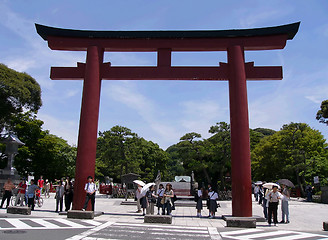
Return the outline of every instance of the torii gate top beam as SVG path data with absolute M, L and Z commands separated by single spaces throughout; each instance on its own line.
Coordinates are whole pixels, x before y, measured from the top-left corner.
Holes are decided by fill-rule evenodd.
M 78 30 L 55 28 L 36 24 L 36 28 L 39 35 L 48 42 L 49 47 L 53 50 L 86 51 L 88 46 L 97 46 L 102 47 L 104 51 L 135 52 L 139 52 L 158 51 L 158 49 L 164 49 L 168 48 L 172 51 L 226 51 L 228 46 L 236 45 L 243 46 L 244 50 L 260 50 L 283 49 L 287 40 L 292 40 L 299 28 L 300 22 L 296 23 L 273 27 L 249 29 L 227 30 L 182 31 L 96 31 Z

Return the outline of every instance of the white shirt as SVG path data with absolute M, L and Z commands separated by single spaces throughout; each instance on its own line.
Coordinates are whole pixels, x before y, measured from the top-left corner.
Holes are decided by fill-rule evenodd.
M 96 186 L 94 182 L 89 183 L 89 182 L 85 184 L 85 191 L 86 189 L 87 193 L 91 193 L 95 191 L 96 191 Z
M 284 201 L 289 201 L 290 197 L 289 198 L 290 194 L 290 191 L 286 188 L 284 188 L 282 192 L 281 200 Z
M 199 198 L 202 197 L 202 190 L 198 190 L 198 196 Z
M 209 192 L 210 199 L 213 200 L 219 199 L 218 198 L 218 194 L 216 192 L 212 191 L 213 192 Z
M 255 194 L 258 193 L 260 188 L 257 186 L 255 186 L 254 191 Z
M 157 194 L 159 197 L 163 197 L 164 192 L 164 188 L 160 189 L 158 189 Z
M 266 199 L 270 202 L 278 202 L 279 200 L 280 197 L 281 199 L 281 195 L 278 191 L 274 193 L 273 191 L 272 191 L 268 193 L 266 197 Z

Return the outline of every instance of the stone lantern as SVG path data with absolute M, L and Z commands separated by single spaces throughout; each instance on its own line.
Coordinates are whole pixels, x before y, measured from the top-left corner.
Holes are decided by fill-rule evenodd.
M 13 166 L 15 154 L 16 156 L 18 153 L 18 147 L 24 145 L 24 143 L 19 140 L 17 136 L 13 135 L 10 135 L 2 142 L 6 144 L 6 147 L 5 154 L 7 154 L 8 158 L 7 168 L 6 166 L 3 170 L 3 174 L 10 175 L 14 175 L 15 173 L 15 169 Z

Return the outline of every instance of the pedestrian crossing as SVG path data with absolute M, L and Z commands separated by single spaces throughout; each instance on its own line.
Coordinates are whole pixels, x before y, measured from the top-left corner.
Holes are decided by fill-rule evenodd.
M 222 239 L 227 240 L 251 240 L 255 239 L 257 240 L 261 239 L 280 240 L 296 240 L 300 239 L 323 240 L 328 240 L 328 236 L 326 235 L 311 233 L 299 232 L 295 231 L 281 230 L 274 231 L 274 230 L 269 231 L 262 229 L 242 229 L 244 230 L 239 230 L 224 232 L 220 232 Z
M 64 229 L 93 228 L 102 224 L 103 223 L 93 220 L 74 220 L 62 219 L 56 218 L 58 219 L 42 218 L 7 218 L 5 219 L 0 219 L 0 230 L 18 230 L 49 229 Z
M 109 239 L 113 240 L 118 239 L 134 239 L 147 240 L 166 239 L 205 240 L 209 240 L 213 239 L 217 240 L 221 240 L 220 234 L 218 233 L 216 228 L 200 227 L 181 226 L 163 225 L 145 224 L 129 223 L 122 223 L 117 222 L 113 223 L 110 223 L 110 225 L 100 229 L 98 231 L 90 230 L 86 232 L 68 239 L 69 240 L 98 240 Z

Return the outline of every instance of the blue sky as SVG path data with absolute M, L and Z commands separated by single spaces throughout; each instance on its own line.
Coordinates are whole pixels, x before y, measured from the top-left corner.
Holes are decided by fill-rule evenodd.
M 212 30 L 276 26 L 301 21 L 301 27 L 294 40 L 288 41 L 285 49 L 277 51 L 246 52 L 246 61 L 254 61 L 256 66 L 283 66 L 284 80 L 277 81 L 248 82 L 250 128 L 263 127 L 279 130 L 283 124 L 294 122 L 304 122 L 319 130 L 327 137 L 328 127 L 318 122 L 314 117 L 320 106 L 321 101 L 328 98 L 328 0 L 310 1 L 306 0 L 292 1 L 279 0 L 275 1 L 247 0 L 218 1 L 214 0 L 205 1 L 183 0 L 150 1 L 131 0 L 119 1 L 105 0 L 89 1 L 85 0 L 53 1 L 0 0 L 0 61 L 10 67 L 30 74 L 39 82 L 42 88 L 43 105 L 37 116 L 45 122 L 44 128 L 74 144 L 77 140 L 82 89 L 82 81 L 53 81 L 49 79 L 50 66 L 76 66 L 76 62 L 85 62 L 85 52 L 51 51 L 35 31 L 34 23 L 64 28 L 95 30 Z M 224 121 L 229 122 L 229 107 L 228 82 L 149 81 L 103 81 L 102 87 L 99 126 L 100 131 L 108 130 L 116 124 L 126 126 L 148 140 L 152 140 L 164 148 L 179 141 L 180 137 L 188 132 L 194 131 L 202 134 L 204 138 L 209 137 L 208 129 L 217 122 Z M 215 66 L 220 62 L 226 62 L 226 52 L 208 52 L 203 53 L 173 53 L 173 65 Z M 114 65 L 156 65 L 156 53 L 105 53 L 105 61 L 110 61 Z

